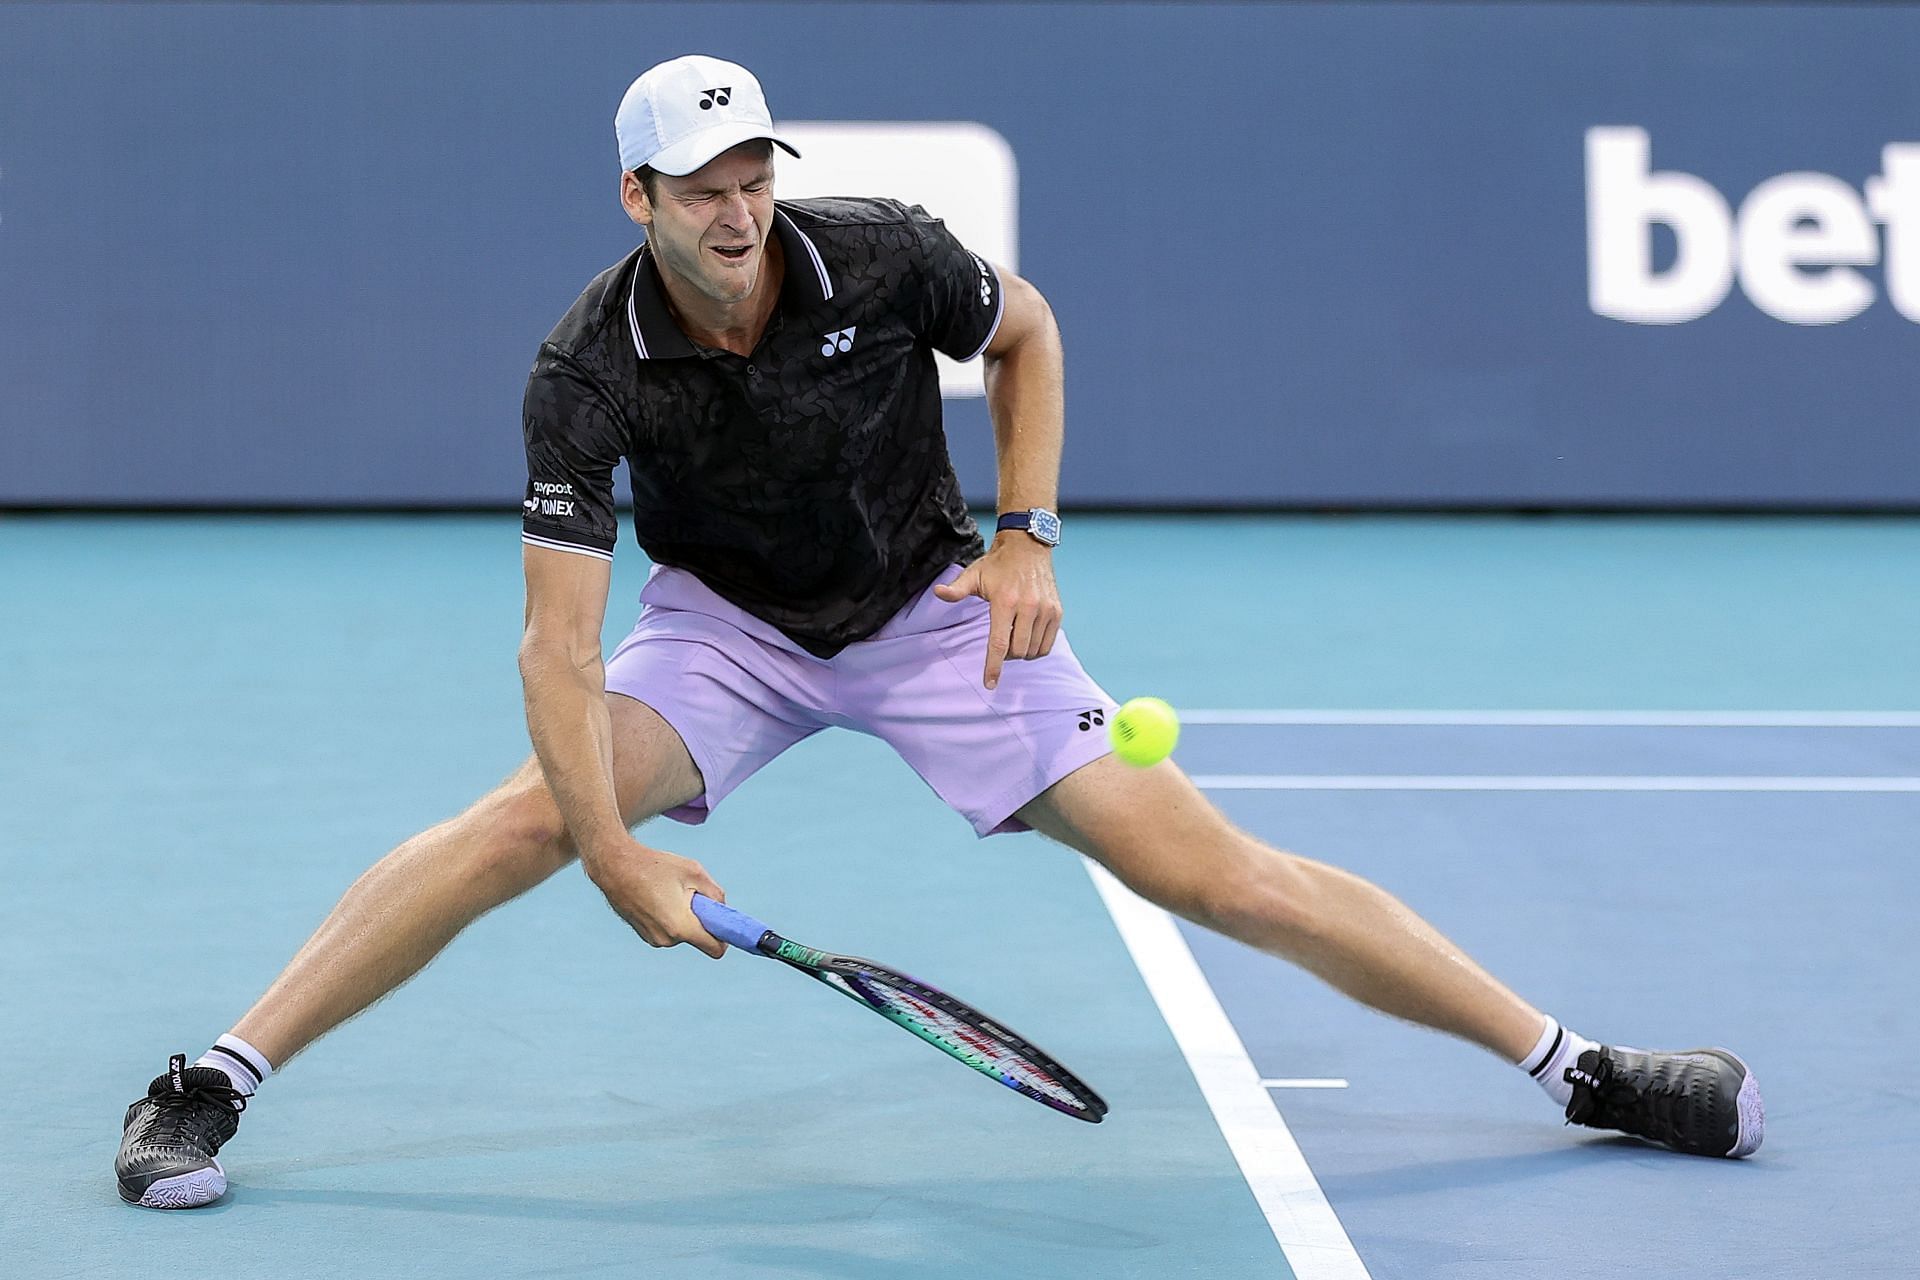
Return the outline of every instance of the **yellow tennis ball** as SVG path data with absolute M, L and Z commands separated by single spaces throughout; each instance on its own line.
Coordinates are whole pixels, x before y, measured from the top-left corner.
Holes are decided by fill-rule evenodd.
M 1136 697 L 1121 706 L 1109 722 L 1109 736 L 1115 752 L 1124 762 L 1137 767 L 1149 766 L 1166 758 L 1175 747 L 1179 733 L 1179 718 L 1173 707 L 1158 697 Z

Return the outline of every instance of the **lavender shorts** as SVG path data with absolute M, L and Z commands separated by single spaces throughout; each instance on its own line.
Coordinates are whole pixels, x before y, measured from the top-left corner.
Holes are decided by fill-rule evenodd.
M 989 692 L 981 683 L 989 632 L 989 606 L 977 597 L 949 604 L 926 589 L 871 638 L 848 646 L 830 660 L 813 657 L 775 628 L 730 604 L 685 570 L 655 567 L 640 598 L 644 607 L 636 625 L 606 662 L 606 688 L 651 706 L 677 731 L 701 773 L 705 794 L 666 816 L 700 824 L 725 796 L 786 749 L 828 726 L 850 728 L 885 740 L 980 836 L 1028 829 L 1011 815 L 1060 779 L 1110 751 L 1105 721 L 1116 704 L 1083 670 L 1062 633 L 1043 659 L 1005 662 L 998 687 Z M 950 582 L 961 570 L 952 565 L 937 581 Z

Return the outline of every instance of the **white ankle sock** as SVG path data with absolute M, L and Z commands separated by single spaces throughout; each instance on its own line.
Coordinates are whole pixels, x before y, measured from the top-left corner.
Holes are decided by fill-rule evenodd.
M 191 1065 L 198 1067 L 209 1067 L 220 1071 L 230 1079 L 236 1091 L 249 1099 L 273 1072 L 273 1068 L 264 1055 L 240 1037 L 229 1033 L 219 1037 L 211 1048 Z
M 1560 1107 L 1565 1108 L 1571 1100 L 1572 1086 L 1564 1078 L 1565 1069 L 1574 1065 L 1581 1052 L 1599 1048 L 1596 1044 L 1565 1028 L 1551 1015 L 1546 1015 L 1540 1039 L 1519 1064 Z

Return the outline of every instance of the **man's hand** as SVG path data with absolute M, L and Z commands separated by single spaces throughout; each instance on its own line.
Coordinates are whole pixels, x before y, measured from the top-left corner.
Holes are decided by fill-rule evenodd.
M 691 911 L 691 896 L 696 891 L 723 903 L 726 895 L 697 862 L 627 840 L 624 847 L 615 847 L 583 861 L 589 878 L 603 891 L 610 906 L 650 945 L 664 948 L 687 942 L 715 959 L 723 955 L 726 945 L 708 934 Z
M 984 557 L 967 566 L 952 583 L 934 586 L 935 595 L 953 603 L 976 594 L 990 603 L 991 630 L 983 678 L 985 688 L 996 688 L 1005 659 L 1030 660 L 1048 654 L 1058 633 L 1063 614 L 1051 563 L 1051 549 L 1022 531 L 1002 531 Z

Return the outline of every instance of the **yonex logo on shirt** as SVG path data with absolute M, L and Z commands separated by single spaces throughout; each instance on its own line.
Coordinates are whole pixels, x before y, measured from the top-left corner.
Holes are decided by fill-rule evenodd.
M 850 327 L 823 335 L 824 340 L 819 353 L 824 357 L 831 357 L 838 353 L 845 353 L 851 349 L 857 327 Z
M 1078 714 L 1078 729 L 1083 732 L 1090 731 L 1095 725 L 1105 725 L 1104 711 L 1100 709 L 1089 710 Z
M 975 263 L 979 278 L 979 296 L 983 306 L 990 306 L 992 302 L 992 276 L 984 261 L 976 254 L 970 254 Z
M 731 87 L 718 87 L 704 90 L 698 106 L 703 110 L 711 110 L 716 104 L 723 107 L 728 105 L 730 101 Z

